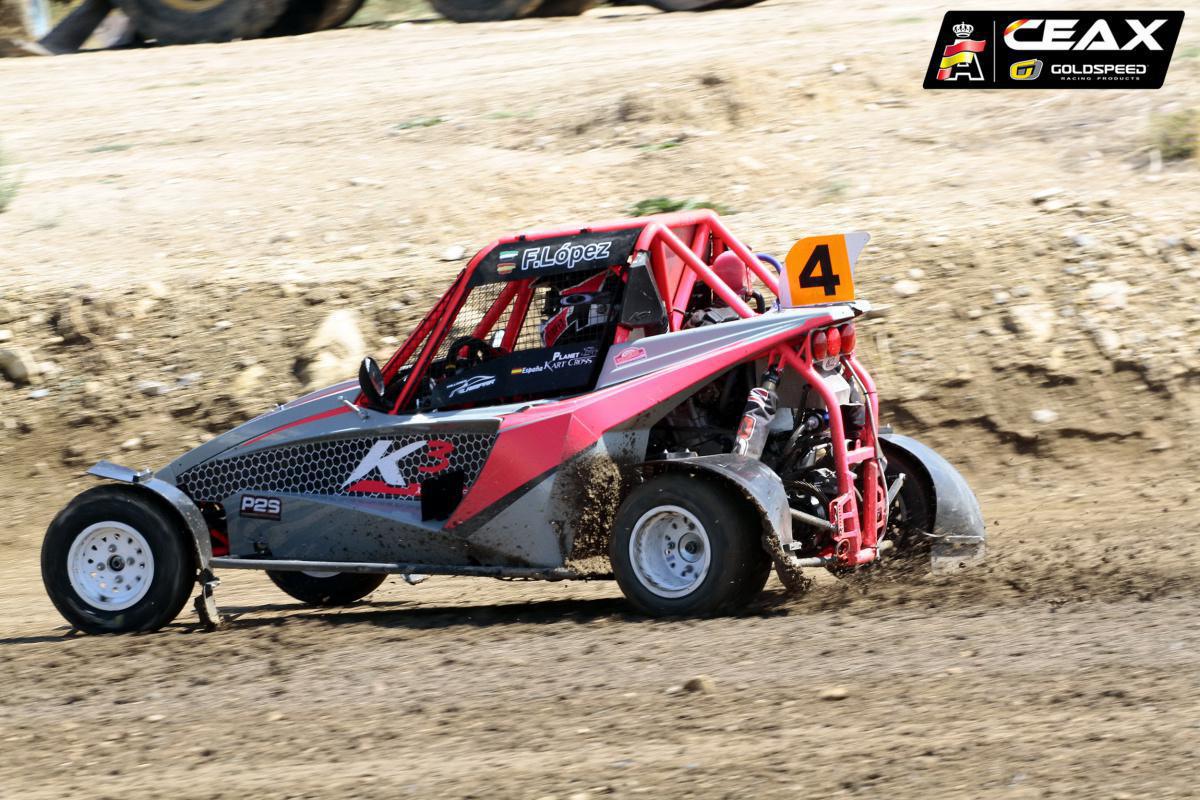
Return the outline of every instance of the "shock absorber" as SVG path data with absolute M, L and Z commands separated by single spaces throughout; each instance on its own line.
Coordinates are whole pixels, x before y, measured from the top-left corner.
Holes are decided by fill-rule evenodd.
M 751 389 L 749 393 L 743 415 L 736 434 L 733 453 L 757 459 L 761 457 L 769 434 L 769 427 L 776 413 L 777 407 L 777 396 L 776 391 L 780 378 L 779 369 L 772 363 L 763 375 L 760 385 Z

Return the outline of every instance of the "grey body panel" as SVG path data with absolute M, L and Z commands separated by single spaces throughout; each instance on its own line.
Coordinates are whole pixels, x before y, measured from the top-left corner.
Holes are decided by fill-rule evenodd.
M 656 472 L 697 470 L 713 475 L 734 487 L 753 504 L 759 514 L 765 533 L 776 536 L 785 553 L 792 541 L 791 513 L 785 488 L 778 475 L 759 460 L 736 454 L 717 454 L 713 455 L 647 462 L 647 467 Z
M 293 494 L 270 494 L 283 502 L 283 517 L 280 521 L 237 517 L 241 495 L 239 491 L 227 505 L 230 554 L 236 557 L 250 557 L 258 553 L 269 553 L 272 558 L 314 561 L 387 562 L 401 561 L 432 564 L 463 565 L 468 563 L 466 543 L 462 539 L 442 532 L 440 523 L 423 524 L 420 519 L 420 504 L 416 502 Z
M 910 437 L 896 434 L 881 434 L 885 456 L 889 448 L 899 449 L 919 463 L 932 490 L 935 514 L 932 533 L 937 537 L 933 544 L 933 561 L 935 570 L 939 571 L 965 565 L 981 560 L 985 554 L 986 528 L 978 501 L 965 479 L 948 461 L 931 448 Z
M 211 542 L 208 526 L 196 504 L 174 485 L 151 475 L 147 472 L 139 472 L 129 468 L 106 461 L 101 461 L 88 470 L 88 474 L 102 478 L 132 485 L 158 496 L 171 505 L 177 512 L 193 539 L 198 566 L 202 570 L 207 569 L 212 556 Z
M 849 305 L 835 305 L 770 312 L 759 316 L 653 336 L 614 346 L 609 351 L 597 385 L 599 389 L 661 370 L 669 369 L 681 363 L 704 355 L 719 347 L 767 338 L 792 329 L 799 329 L 815 319 L 831 316 L 835 322 L 850 319 L 855 315 L 855 308 Z M 625 360 L 630 352 L 639 350 L 645 353 L 634 360 Z

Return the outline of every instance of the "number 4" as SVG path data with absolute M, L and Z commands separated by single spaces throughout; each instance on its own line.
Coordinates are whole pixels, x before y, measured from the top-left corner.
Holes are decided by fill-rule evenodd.
M 799 286 L 803 288 L 821 288 L 826 296 L 834 296 L 842 280 L 834 271 L 828 245 L 820 244 L 814 248 L 799 275 Z

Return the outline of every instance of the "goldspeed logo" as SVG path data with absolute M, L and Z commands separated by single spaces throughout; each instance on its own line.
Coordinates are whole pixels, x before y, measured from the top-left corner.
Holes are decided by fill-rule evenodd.
M 1025 61 L 1011 63 L 1009 72 L 1010 76 L 1013 80 L 1035 80 L 1041 75 L 1043 64 L 1039 59 L 1030 59 Z
M 945 14 L 926 72 L 924 89 L 978 88 L 1121 88 L 1159 89 L 1164 82 L 1184 16 L 1183 11 L 950 11 Z

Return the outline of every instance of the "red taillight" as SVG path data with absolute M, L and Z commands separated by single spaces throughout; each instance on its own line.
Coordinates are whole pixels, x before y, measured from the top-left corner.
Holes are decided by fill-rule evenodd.
M 837 328 L 831 328 L 827 330 L 828 352 L 829 357 L 836 357 L 842 352 L 841 341 L 841 336 Z
M 811 352 L 813 360 L 823 360 L 828 357 L 827 346 L 827 339 L 825 331 L 818 331 L 812 335 L 811 342 Z
M 842 352 L 848 354 L 854 352 L 856 341 L 856 330 L 853 323 L 847 323 L 840 328 Z

